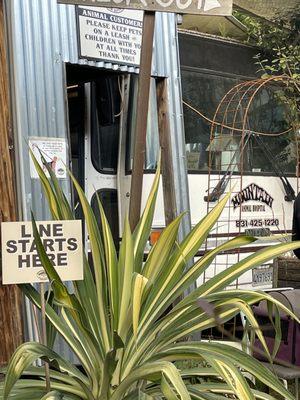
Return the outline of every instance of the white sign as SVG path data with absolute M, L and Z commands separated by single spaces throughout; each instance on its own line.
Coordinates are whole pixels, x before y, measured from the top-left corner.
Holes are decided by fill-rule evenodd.
M 80 57 L 89 59 L 105 61 L 120 64 L 139 66 L 140 61 L 142 37 L 143 15 L 143 11 L 116 9 L 108 9 L 96 7 L 77 7 L 77 14 L 79 31 Z
M 2 242 L 2 270 L 3 284 L 14 284 L 44 282 L 49 281 L 43 268 L 39 257 L 37 251 L 32 231 L 32 222 L 4 222 L 1 224 Z M 69 221 L 44 221 L 36 223 L 42 241 L 47 254 L 52 263 L 63 281 L 83 279 L 83 257 L 81 220 L 71 220 Z
M 65 179 L 67 176 L 66 166 L 67 158 L 67 144 L 66 139 L 62 138 L 36 137 L 29 137 L 29 146 L 44 171 L 48 177 L 48 173 L 45 165 L 43 165 L 41 154 L 47 163 L 53 171 L 58 179 Z M 38 179 L 39 177 L 31 157 L 30 158 L 30 170 L 31 178 Z
M 69 4 L 77 4 L 87 6 L 99 6 L 113 8 L 113 7 L 133 9 L 149 11 L 157 11 L 178 13 L 187 14 L 214 15 L 221 15 L 226 16 L 232 14 L 233 0 L 57 0 L 58 3 Z

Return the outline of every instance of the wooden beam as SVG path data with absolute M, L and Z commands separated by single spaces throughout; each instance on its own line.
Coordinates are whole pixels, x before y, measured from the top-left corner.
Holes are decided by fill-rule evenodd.
M 137 108 L 134 151 L 132 175 L 129 214 L 131 229 L 134 230 L 140 219 L 142 190 L 144 168 L 146 143 L 147 123 L 150 89 L 153 46 L 155 19 L 155 12 L 144 11 L 143 32 L 140 68 L 138 93 L 137 102 Z
M 0 155 L 0 222 L 7 221 L 15 221 L 17 217 L 17 205 L 16 201 L 14 179 L 15 175 L 13 162 L 14 158 L 13 151 L 13 140 L 10 110 L 8 74 L 6 47 L 5 16 L 4 11 L 4 0 L 0 0 Z M 1 334 L 0 347 L 0 365 L 5 365 L 8 361 L 16 347 L 22 343 L 23 338 L 22 327 L 21 304 L 21 295 L 17 286 L 3 286 L 1 283 L 2 280 L 0 275 L 0 330 Z
M 169 109 L 167 87 L 167 79 L 165 78 L 157 81 L 157 98 L 158 120 L 161 153 L 163 194 L 166 226 L 170 224 L 175 219 L 177 215 L 176 199 L 175 192 L 174 175 L 172 166 L 171 135 L 169 119 Z
M 177 13 L 184 14 L 207 15 L 228 16 L 232 15 L 233 0 L 219 0 L 214 2 L 215 4 L 210 4 L 213 0 L 189 0 L 191 1 L 171 0 L 164 1 L 158 0 L 152 0 L 147 2 L 144 0 L 56 0 L 60 4 L 75 4 L 83 6 L 96 6 L 108 8 L 115 8 L 130 9 Z

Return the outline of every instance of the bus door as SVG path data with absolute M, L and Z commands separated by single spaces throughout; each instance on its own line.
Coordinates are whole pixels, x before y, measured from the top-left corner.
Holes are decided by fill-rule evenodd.
M 97 71 L 96 77 L 89 75 L 79 84 L 69 86 L 68 91 L 70 129 L 72 156 L 72 169 L 84 190 L 99 222 L 100 219 L 95 191 L 100 198 L 110 225 L 116 245 L 122 233 L 125 215 L 128 215 L 130 198 L 131 175 L 133 160 L 134 139 L 137 103 L 138 83 L 138 76 L 133 74 L 120 74 Z M 145 155 L 145 173 L 143 182 L 142 205 L 143 209 L 153 181 L 159 149 L 158 120 L 155 91 L 156 91 L 155 79 L 152 79 L 149 107 L 146 154 Z M 154 218 L 154 225 L 160 228 L 164 226 L 163 190 L 159 190 L 156 211 Z M 74 193 L 74 205 L 79 202 Z
M 111 228 L 113 237 L 116 244 L 119 242 L 119 213 L 118 200 L 117 179 L 119 152 L 119 145 L 122 131 L 123 121 L 123 99 L 122 94 L 124 77 L 122 75 L 108 74 L 104 74 L 101 78 L 85 84 L 85 99 L 86 109 L 84 151 L 84 173 L 85 177 L 84 184 L 85 192 L 98 221 L 100 220 L 97 197 L 98 194 Z
M 119 205 L 120 215 L 120 221 L 124 221 L 126 213 L 128 214 L 130 197 L 131 173 L 133 164 L 134 147 L 135 141 L 136 119 L 138 91 L 138 75 L 131 75 L 129 79 L 124 81 L 124 116 L 121 127 L 123 133 L 120 142 L 118 180 Z M 145 157 L 142 197 L 142 210 L 143 210 L 151 188 L 156 170 L 157 162 L 159 151 L 159 139 L 158 116 L 156 92 L 156 83 L 155 78 L 151 78 L 150 89 L 149 108 L 148 112 Z M 165 225 L 165 219 L 162 184 L 160 181 L 160 186 L 157 198 L 152 229 L 160 231 Z

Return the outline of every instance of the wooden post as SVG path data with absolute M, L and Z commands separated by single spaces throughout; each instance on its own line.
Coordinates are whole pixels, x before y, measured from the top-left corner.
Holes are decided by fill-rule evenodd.
M 155 18 L 155 12 L 144 11 L 144 13 L 142 45 L 139 80 L 139 85 L 137 103 L 136 127 L 135 134 L 135 142 L 133 160 L 129 214 L 131 229 L 134 230 L 140 218 L 141 206 L 142 189 L 145 157 L 146 139 L 150 89 L 153 45 Z
M 164 205 L 166 226 L 176 218 L 177 213 L 174 178 L 171 147 L 171 136 L 169 120 L 169 112 L 167 88 L 167 79 L 164 78 L 157 81 L 157 98 L 158 120 L 160 142 L 162 162 L 162 179 L 163 189 Z
M 17 217 L 17 207 L 14 184 L 13 149 L 13 143 L 9 96 L 8 71 L 7 65 L 6 48 L 5 16 L 4 11 L 4 0 L 0 0 L 0 155 L 0 222 L 5 221 L 15 221 Z M 2 286 L 0 276 L 0 330 L 1 334 L 0 347 L 0 365 L 5 365 L 15 349 L 21 343 L 23 338 L 22 329 L 21 304 L 21 295 L 17 286 Z

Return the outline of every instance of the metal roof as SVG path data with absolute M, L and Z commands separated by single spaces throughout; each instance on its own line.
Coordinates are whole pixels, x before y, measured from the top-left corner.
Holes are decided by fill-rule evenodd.
M 234 38 L 238 40 L 246 40 L 248 37 L 247 29 L 242 23 L 233 16 L 229 17 L 217 16 L 210 17 L 206 16 L 184 15 L 182 23 L 178 28 L 186 30 L 191 30 L 197 32 L 204 32 L 208 34 L 230 38 Z

